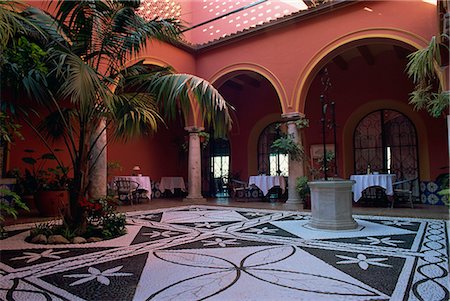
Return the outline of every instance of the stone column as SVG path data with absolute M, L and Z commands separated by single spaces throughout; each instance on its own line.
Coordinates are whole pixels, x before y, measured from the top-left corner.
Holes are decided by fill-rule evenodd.
M 99 139 L 98 139 L 93 147 L 90 160 L 90 165 L 95 164 L 91 169 L 89 177 L 90 184 L 89 187 L 89 196 L 94 199 L 104 197 L 107 195 L 107 155 L 106 151 L 107 135 L 106 130 L 104 130 L 106 125 L 106 121 L 102 120 L 99 125 L 92 139 L 91 143 L 93 143 L 97 136 L 100 135 Z
M 191 127 L 184 128 L 189 132 L 189 137 L 188 160 L 188 195 L 185 200 L 193 201 L 191 200 L 200 201 L 207 201 L 201 194 L 201 150 L 199 137 L 198 133 L 203 130 L 203 128 Z
M 296 186 L 297 178 L 304 175 L 304 165 L 302 160 L 298 161 L 293 160 L 289 157 L 289 166 L 288 189 L 288 198 L 286 203 L 295 204 L 302 204 L 304 200 L 301 200 L 297 191 Z M 299 113 L 292 113 L 283 115 L 284 118 L 288 118 L 287 126 L 288 134 L 300 147 L 303 147 L 301 139 L 299 132 L 295 123 L 301 116 Z

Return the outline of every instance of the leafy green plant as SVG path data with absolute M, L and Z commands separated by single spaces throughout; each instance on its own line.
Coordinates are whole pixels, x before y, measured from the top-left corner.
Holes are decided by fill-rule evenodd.
M 301 200 L 305 200 L 308 195 L 309 197 L 310 193 L 310 189 L 308 183 L 308 177 L 306 176 L 300 176 L 302 177 L 297 177 L 296 182 L 296 189 L 298 193 Z
M 450 187 L 449 189 L 450 174 L 446 173 L 447 174 L 441 174 L 436 180 L 439 186 L 439 191 L 437 192 L 438 194 L 443 196 L 447 196 L 447 198 L 443 198 L 443 203 L 444 201 L 445 205 L 450 206 Z
M 102 218 L 101 223 L 102 233 L 104 238 L 108 239 L 112 238 L 117 237 L 126 233 L 126 218 L 124 214 L 110 214 Z
M 299 118 L 299 119 L 295 121 L 296 127 L 299 129 L 301 129 L 309 127 L 309 119 L 305 118 Z
M 33 237 L 41 234 L 47 236 L 53 235 L 55 234 L 55 230 L 57 227 L 61 227 L 62 226 L 54 221 L 50 221 L 48 222 L 44 222 L 36 224 L 35 224 L 34 228 L 30 230 L 30 237 Z
M 0 111 L 0 140 L 6 142 L 10 143 L 13 142 L 15 137 L 17 137 L 21 139 L 23 139 L 23 137 L 20 132 L 21 125 L 16 123 L 12 118 L 12 117 L 7 115 L 4 111 Z
M 17 217 L 19 208 L 29 211 L 29 208 L 22 201 L 18 194 L 8 189 L 0 189 L 0 237 L 4 237 L 4 231 L 3 224 L 6 215 L 12 216 L 15 220 Z
M 42 155 L 37 157 L 32 155 L 35 151 L 31 149 L 27 149 L 24 151 L 30 155 L 22 158 L 23 162 L 30 166 L 30 169 L 26 169 L 22 176 L 19 172 L 18 177 L 19 183 L 26 189 L 29 194 L 33 194 L 38 191 L 43 190 L 55 190 L 68 189 L 71 180 L 68 176 L 69 168 L 58 164 L 56 167 L 52 167 L 44 168 L 49 161 L 56 161 L 56 156 L 52 153 L 45 153 Z M 59 149 L 55 149 L 54 152 L 59 152 Z
M 274 140 L 271 146 L 271 149 L 276 152 L 289 155 L 290 159 L 297 161 L 303 160 L 304 158 L 304 152 L 303 148 L 299 146 L 299 144 L 294 141 L 290 135 L 285 135 L 287 136 L 281 136 L 281 137 Z

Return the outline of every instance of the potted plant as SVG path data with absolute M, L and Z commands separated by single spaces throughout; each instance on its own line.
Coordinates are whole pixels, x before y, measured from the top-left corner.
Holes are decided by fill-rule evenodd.
M 308 183 L 308 177 L 306 176 L 300 176 L 302 177 L 297 177 L 296 182 L 296 189 L 299 195 L 300 200 L 302 200 L 304 204 L 304 208 L 306 209 L 310 209 L 311 207 L 310 194 L 310 189 Z
M 24 175 L 18 177 L 19 186 L 23 195 L 34 195 L 34 204 L 42 216 L 54 216 L 58 215 L 65 210 L 68 205 L 69 196 L 68 191 L 70 180 L 68 176 L 68 168 L 58 163 L 55 167 L 47 167 L 46 165 L 57 159 L 53 153 L 45 153 L 40 156 L 33 156 L 34 150 L 28 149 L 24 151 L 29 155 L 22 158 L 22 161 L 31 167 L 25 170 Z M 26 198 L 31 205 L 33 204 L 30 197 Z M 60 150 L 56 149 L 53 151 L 57 152 Z
M 54 216 L 63 215 L 69 207 L 69 190 L 70 180 L 67 175 L 68 169 L 69 168 L 59 165 L 54 168 L 48 168 L 43 174 L 43 182 L 35 197 L 36 206 L 41 215 L 46 216 Z

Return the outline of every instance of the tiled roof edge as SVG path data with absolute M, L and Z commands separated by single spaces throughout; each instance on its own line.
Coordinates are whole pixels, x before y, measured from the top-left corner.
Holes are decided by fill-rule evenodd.
M 299 11 L 268 22 L 245 29 L 218 39 L 213 40 L 207 43 L 201 44 L 192 44 L 185 41 L 175 44 L 175 46 L 193 54 L 201 53 L 218 47 L 226 44 L 235 42 L 248 37 L 256 35 L 263 31 L 272 30 L 277 29 L 292 24 L 341 8 L 357 3 L 362 0 L 336 0 L 332 2 L 323 4 L 315 8 Z

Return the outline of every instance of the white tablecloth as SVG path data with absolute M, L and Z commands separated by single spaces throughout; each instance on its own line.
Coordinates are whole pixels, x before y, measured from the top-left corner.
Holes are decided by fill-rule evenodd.
M 137 189 L 144 189 L 148 192 L 146 194 L 149 199 L 151 199 L 152 190 L 151 186 L 151 182 L 150 177 L 146 176 L 118 176 L 116 177 L 113 178 L 114 183 L 117 180 L 128 180 L 136 182 L 139 184 L 139 188 Z
M 285 178 L 282 176 L 250 176 L 249 179 L 249 187 L 253 184 L 259 188 L 263 193 L 265 195 L 267 195 L 268 191 L 272 188 L 276 186 L 278 186 L 282 189 L 282 193 L 284 193 L 286 186 Z
M 351 175 L 350 180 L 355 180 L 355 184 L 352 187 L 352 191 L 354 195 L 353 198 L 356 203 L 360 199 L 362 195 L 362 191 L 369 187 L 374 186 L 380 186 L 386 190 L 386 195 L 393 195 L 393 189 L 392 184 L 396 174 L 372 174 L 368 175 Z
M 182 190 L 182 191 L 186 191 L 185 183 L 183 178 L 181 177 L 162 177 L 160 182 L 159 189 L 162 193 L 166 190 L 170 190 L 173 194 L 176 187 L 177 188 L 178 188 Z

